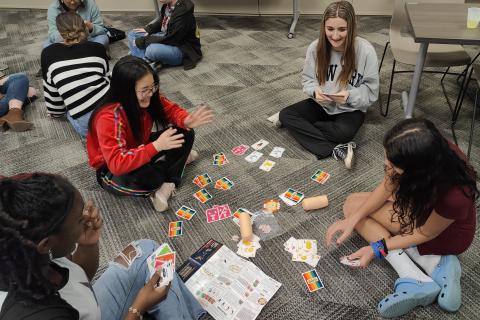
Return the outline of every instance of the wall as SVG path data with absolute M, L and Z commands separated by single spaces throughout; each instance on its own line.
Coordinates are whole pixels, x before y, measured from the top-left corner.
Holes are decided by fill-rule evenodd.
M 224 14 L 255 15 L 259 13 L 267 15 L 292 14 L 292 0 L 195 0 L 197 13 L 214 14 Z M 98 5 L 102 11 L 150 11 L 154 8 L 152 0 L 96 0 Z M 393 8 L 394 0 L 350 0 L 353 4 L 358 14 L 373 15 L 390 15 Z M 35 8 L 46 9 L 52 0 L 0 0 L 0 8 Z M 301 14 L 312 14 L 317 15 L 323 13 L 324 9 L 331 1 L 329 0 L 299 0 Z

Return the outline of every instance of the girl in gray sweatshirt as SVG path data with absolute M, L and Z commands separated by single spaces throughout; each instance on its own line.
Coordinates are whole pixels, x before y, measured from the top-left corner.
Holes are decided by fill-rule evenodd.
M 378 99 L 379 87 L 378 60 L 373 46 L 366 40 L 356 36 L 356 26 L 354 9 L 348 1 L 333 2 L 326 8 L 321 26 L 320 38 L 311 43 L 308 48 L 302 75 L 303 90 L 309 98 L 294 104 L 282 110 L 279 115 L 279 121 L 301 145 L 321 159 L 331 155 L 335 158 L 344 160 L 347 168 L 351 169 L 353 158 L 353 149 L 357 146 L 351 141 L 364 121 L 366 109 Z

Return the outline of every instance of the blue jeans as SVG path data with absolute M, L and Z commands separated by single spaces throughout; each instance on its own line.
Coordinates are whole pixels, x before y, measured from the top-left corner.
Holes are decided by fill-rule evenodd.
M 88 39 L 88 41 L 96 42 L 101 44 L 106 48 L 108 48 L 109 44 L 109 40 L 107 35 L 105 34 L 101 34 L 99 35 L 93 36 L 89 36 Z M 43 44 L 43 48 L 45 48 L 53 44 L 50 40 L 51 39 L 46 39 Z
M 137 253 L 131 264 L 127 267 L 115 262 L 111 262 L 108 268 L 95 283 L 93 286 L 95 294 L 101 310 L 102 320 L 111 320 L 124 319 L 138 292 L 150 278 L 150 273 L 146 261 L 149 255 L 154 252 L 159 245 L 155 241 L 149 240 L 139 240 L 132 243 Z M 168 320 L 181 320 L 199 319 L 205 312 L 198 302 L 175 273 L 167 298 L 147 312 L 155 319 Z
M 5 115 L 9 110 L 9 104 L 10 100 L 15 99 L 21 101 L 26 101 L 29 87 L 29 81 L 27 76 L 23 73 L 17 73 L 8 76 L 7 80 L 0 86 L 0 93 L 4 96 L 0 100 L 0 116 Z
M 178 47 L 157 43 L 150 44 L 146 49 L 140 49 L 134 45 L 135 39 L 146 35 L 146 33 L 130 31 L 127 35 L 129 48 L 132 56 L 138 57 L 143 59 L 147 59 L 153 62 L 159 62 L 166 65 L 172 65 L 174 66 L 183 64 L 183 53 Z
M 67 120 L 70 122 L 74 129 L 82 138 L 86 138 L 88 130 L 88 125 L 90 117 L 94 110 L 93 110 L 89 112 L 76 119 L 72 118 L 69 112 L 66 113 Z

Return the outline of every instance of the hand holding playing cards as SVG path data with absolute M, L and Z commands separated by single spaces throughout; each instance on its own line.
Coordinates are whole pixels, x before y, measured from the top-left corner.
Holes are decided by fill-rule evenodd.
M 100 238 L 101 233 L 103 226 L 103 220 L 100 214 L 100 211 L 98 207 L 96 207 L 92 200 L 88 200 L 85 206 L 82 218 L 83 226 L 83 231 L 80 236 L 78 240 L 78 245 L 87 246 L 97 244 Z
M 209 123 L 213 120 L 213 111 L 206 105 L 201 104 L 199 108 L 191 113 L 185 118 L 184 123 L 185 127 L 191 129 L 199 127 Z
M 320 103 L 329 103 L 333 101 L 333 100 L 328 97 L 327 96 L 323 94 L 323 92 L 320 87 L 316 87 L 315 90 L 315 100 L 319 102 Z
M 93 23 L 89 21 L 84 20 L 86 21 L 84 21 L 86 27 L 88 28 L 89 32 L 92 32 L 94 27 Z
M 184 138 L 183 140 L 184 135 L 182 134 L 175 134 L 178 130 L 174 128 L 167 128 L 153 143 L 153 144 L 155 148 L 158 152 L 160 151 L 173 149 L 178 148 L 180 148 L 184 142 Z
M 349 92 L 345 90 L 342 90 L 334 95 L 330 96 L 336 103 L 341 104 L 345 104 L 349 96 Z
M 367 267 L 371 261 L 375 256 L 373 250 L 371 246 L 365 246 L 349 256 L 348 255 L 348 259 L 353 260 L 358 259 L 360 263 L 359 266 L 362 267 Z
M 337 238 L 336 242 L 338 246 L 339 245 L 341 244 L 350 236 L 353 231 L 355 226 L 355 222 L 351 219 L 346 218 L 348 219 L 337 221 L 331 225 L 330 226 L 327 230 L 327 232 L 325 238 L 325 242 L 328 247 L 331 243 L 336 234 L 340 232 L 342 234 Z
M 156 271 L 152 277 L 138 293 L 132 305 L 132 307 L 138 310 L 142 314 L 150 309 L 157 304 L 163 301 L 167 297 L 169 289 L 170 289 L 171 283 L 166 286 L 158 287 L 158 284 L 161 280 L 161 276 L 160 271 Z

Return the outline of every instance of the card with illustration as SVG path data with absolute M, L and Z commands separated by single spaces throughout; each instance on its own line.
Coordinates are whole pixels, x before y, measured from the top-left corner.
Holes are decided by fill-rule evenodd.
M 316 270 L 314 269 L 311 270 L 301 274 L 306 284 L 309 291 L 310 292 L 314 292 L 320 289 L 324 288 L 324 286 Z
M 210 208 L 205 211 L 207 218 L 207 223 L 223 220 L 232 216 L 231 211 L 228 205 L 224 204 L 225 205 L 216 205 L 211 208 Z
M 228 163 L 228 161 L 224 153 L 222 152 L 213 155 L 213 165 L 220 166 L 222 166 Z
M 201 175 L 198 175 L 194 178 L 193 183 L 197 185 L 198 187 L 203 188 L 212 182 L 212 180 L 208 174 L 209 173 L 205 173 Z
M 237 146 L 233 148 L 232 148 L 231 152 L 235 155 L 241 155 L 245 154 L 245 153 L 250 147 L 244 144 Z
M 292 188 L 288 188 L 283 194 L 279 195 L 279 196 L 287 205 L 292 206 L 296 205 L 300 202 L 301 202 L 304 197 L 304 194 Z
M 272 169 L 275 164 L 275 162 L 267 159 L 268 160 L 265 160 L 259 168 L 264 171 L 268 172 Z
M 211 199 L 212 199 L 212 197 L 208 191 L 204 189 L 200 189 L 202 190 L 197 191 L 193 196 L 202 203 L 205 203 Z
M 257 151 L 254 151 L 248 155 L 245 159 L 248 162 L 253 163 L 259 160 L 263 155 L 262 153 Z
M 191 220 L 196 213 L 196 210 L 195 210 L 184 205 L 178 209 L 175 214 L 179 217 L 187 220 Z
M 254 150 L 258 150 L 256 151 L 263 149 L 267 144 L 268 146 L 269 142 L 263 139 L 260 140 L 251 146 Z
M 321 170 L 317 170 L 313 176 L 312 175 L 311 180 L 315 181 L 316 182 L 323 185 L 329 178 L 330 176 L 330 174 L 326 172 Z
M 177 236 L 181 236 L 183 233 L 183 221 L 175 221 L 169 223 L 169 237 L 172 238 Z
M 215 184 L 215 189 L 227 190 L 231 189 L 234 185 L 234 184 L 231 180 L 226 177 L 222 177 L 222 178 L 217 180 Z
M 285 148 L 279 147 L 274 147 L 271 153 L 270 152 L 270 156 L 277 158 L 281 158 L 283 154 L 283 153 L 285 150 Z

